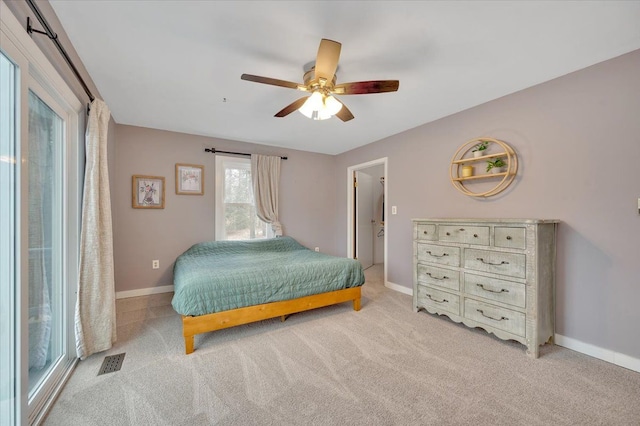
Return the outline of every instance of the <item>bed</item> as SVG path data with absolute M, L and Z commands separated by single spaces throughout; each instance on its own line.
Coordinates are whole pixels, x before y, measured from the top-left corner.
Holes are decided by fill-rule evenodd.
M 354 310 L 360 310 L 361 287 L 364 283 L 364 275 L 360 263 L 356 260 L 331 256 L 308 249 L 289 236 L 269 239 L 244 241 L 215 241 L 196 244 L 177 258 L 174 268 L 174 294 L 171 305 L 182 317 L 186 355 L 194 352 L 194 335 L 271 318 L 280 317 L 283 322 L 287 315 L 330 305 L 352 301 Z

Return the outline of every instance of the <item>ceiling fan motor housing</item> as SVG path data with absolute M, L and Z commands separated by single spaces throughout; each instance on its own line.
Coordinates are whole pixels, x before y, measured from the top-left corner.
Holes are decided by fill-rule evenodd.
M 334 87 L 337 80 L 337 74 L 334 74 L 331 83 L 327 83 L 325 79 L 320 78 L 316 78 L 315 73 L 315 67 L 313 67 L 306 72 L 303 77 L 304 85 L 307 89 L 307 91 L 312 92 L 320 88 L 324 88 L 328 91 L 332 91 Z

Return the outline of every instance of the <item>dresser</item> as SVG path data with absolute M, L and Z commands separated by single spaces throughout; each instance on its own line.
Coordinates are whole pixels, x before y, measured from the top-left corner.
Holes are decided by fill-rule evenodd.
M 461 322 L 470 327 L 479 327 L 500 338 L 514 340 L 526 346 L 528 355 L 537 359 L 540 346 L 548 342 L 553 343 L 555 311 L 554 296 L 555 281 L 556 233 L 558 221 L 531 219 L 413 219 L 413 304 L 416 312 L 422 309 L 433 314 L 445 315 L 455 322 Z

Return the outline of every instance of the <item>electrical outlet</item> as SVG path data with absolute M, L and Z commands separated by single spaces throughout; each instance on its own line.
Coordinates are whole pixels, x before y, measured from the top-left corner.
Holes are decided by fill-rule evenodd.
M 319 250 L 320 252 L 319 247 L 315 247 L 315 252 L 319 252 Z
M 396 215 L 397 213 L 397 206 L 392 206 L 391 209 L 391 213 L 392 215 Z
M 152 260 L 152 269 L 159 269 L 159 260 Z

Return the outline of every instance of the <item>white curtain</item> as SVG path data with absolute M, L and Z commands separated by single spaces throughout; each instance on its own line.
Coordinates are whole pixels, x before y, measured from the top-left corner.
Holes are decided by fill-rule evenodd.
M 275 236 L 282 236 L 282 227 L 279 221 L 278 210 L 278 191 L 280 176 L 281 157 L 275 156 L 268 156 L 251 154 L 251 172 L 256 213 L 261 220 L 272 225 L 271 226 Z
M 104 101 L 95 99 L 91 104 L 86 136 L 86 160 L 82 216 L 78 296 L 75 313 L 76 348 L 78 357 L 84 359 L 94 353 L 109 349 L 116 340 L 115 293 L 111 211 L 107 155 L 107 135 L 110 112 Z

